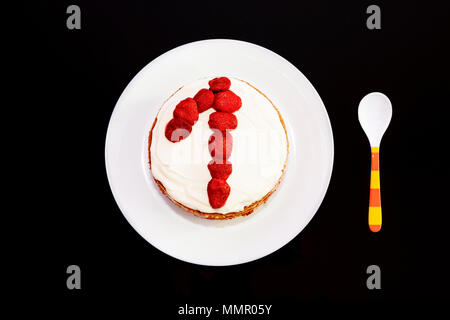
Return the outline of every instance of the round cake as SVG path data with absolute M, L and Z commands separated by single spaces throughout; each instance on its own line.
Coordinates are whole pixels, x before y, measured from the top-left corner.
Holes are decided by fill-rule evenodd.
M 180 88 L 164 102 L 157 115 L 149 134 L 148 145 L 150 169 L 156 183 L 164 195 L 177 205 L 187 211 L 202 218 L 222 220 L 250 214 L 259 206 L 265 202 L 278 186 L 285 172 L 289 150 L 289 144 L 286 129 L 282 116 L 267 96 L 247 82 L 233 78 L 220 77 L 212 79 L 201 79 Z

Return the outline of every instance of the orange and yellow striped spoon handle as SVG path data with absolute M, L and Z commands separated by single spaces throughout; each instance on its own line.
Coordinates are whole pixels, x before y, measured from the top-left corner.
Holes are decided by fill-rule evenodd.
M 368 219 L 369 227 L 372 232 L 376 232 L 380 231 L 382 223 L 381 199 L 380 192 L 380 184 L 379 161 L 379 147 L 371 147 L 371 166 L 370 189 L 369 213 Z

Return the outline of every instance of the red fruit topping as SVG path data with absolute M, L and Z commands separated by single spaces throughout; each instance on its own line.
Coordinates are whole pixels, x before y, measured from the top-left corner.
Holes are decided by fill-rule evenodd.
M 209 152 L 214 159 L 226 160 L 230 157 L 232 149 L 232 144 L 233 142 L 231 134 L 227 131 L 221 131 L 213 129 L 214 133 L 210 137 L 208 143 Z
M 232 113 L 238 110 L 239 110 L 242 105 L 242 103 L 241 98 L 231 91 L 229 90 L 225 90 L 227 91 L 222 91 L 215 94 L 215 100 L 213 106 L 214 110 L 225 112 Z
M 225 180 L 217 179 L 213 179 L 208 183 L 207 190 L 208 194 L 209 202 L 212 208 L 218 208 L 222 207 L 225 203 L 230 193 L 230 187 Z
M 210 90 L 214 91 L 215 92 L 227 90 L 229 89 L 231 85 L 231 81 L 227 78 L 225 77 L 221 77 L 219 78 L 215 78 L 209 81 Z
M 165 131 L 165 135 L 168 140 L 175 143 L 180 141 L 187 137 L 191 133 L 192 129 L 192 127 L 186 120 L 178 118 L 174 118 L 169 121 L 166 126 Z
M 180 101 L 176 107 L 173 113 L 174 118 L 180 118 L 185 120 L 191 124 L 192 126 L 197 121 L 199 116 L 197 108 L 197 105 L 194 99 L 190 98 L 187 98 L 187 99 Z
M 195 102 L 196 100 L 197 105 L 197 109 L 199 113 L 201 113 L 205 111 L 211 107 L 213 105 L 214 101 L 214 94 L 211 90 L 205 89 L 201 89 L 194 97 Z
M 211 113 L 209 119 L 208 123 L 210 128 L 213 129 L 217 129 L 223 131 L 227 130 L 228 129 L 236 129 L 238 122 L 237 124 L 237 119 L 235 115 L 231 113 L 221 112 L 213 112 L 215 113 Z
M 209 170 L 212 178 L 220 179 L 225 180 L 229 177 L 232 172 L 232 165 L 231 163 L 227 161 L 223 161 L 222 159 L 214 159 L 209 162 L 208 167 Z

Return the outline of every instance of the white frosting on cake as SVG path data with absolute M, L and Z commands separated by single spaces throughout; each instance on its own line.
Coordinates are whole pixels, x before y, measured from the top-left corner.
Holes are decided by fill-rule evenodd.
M 151 147 L 151 169 L 153 176 L 163 184 L 171 198 L 192 209 L 210 213 L 225 213 L 242 211 L 245 207 L 263 198 L 276 185 L 282 174 L 287 157 L 287 137 L 276 109 L 266 97 L 245 82 L 231 77 L 231 90 L 242 99 L 242 107 L 234 113 L 238 121 L 238 127 L 230 132 L 233 138 L 233 147 L 229 160 L 232 164 L 232 173 L 227 180 L 231 190 L 230 194 L 224 206 L 214 210 L 209 203 L 207 191 L 207 185 L 211 178 L 207 165 L 212 160 L 208 150 L 208 140 L 212 132 L 208 125 L 209 115 L 216 110 L 210 109 L 198 115 L 199 119 L 192 128 L 191 134 L 185 139 L 174 144 L 165 137 L 165 127 L 173 116 L 173 111 L 178 103 L 188 97 L 193 97 L 201 88 L 209 88 L 208 79 L 202 79 L 181 88 L 168 99 L 159 110 L 153 131 Z

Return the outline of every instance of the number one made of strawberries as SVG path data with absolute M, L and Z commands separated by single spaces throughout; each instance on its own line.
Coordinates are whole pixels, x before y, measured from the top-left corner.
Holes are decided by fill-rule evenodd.
M 233 141 L 230 131 L 236 129 L 238 124 L 237 118 L 233 113 L 241 108 L 242 104 L 241 98 L 230 90 L 231 82 L 227 77 L 221 77 L 209 80 L 209 89 L 203 88 L 192 98 L 189 97 L 179 102 L 175 108 L 173 113 L 173 117 L 167 124 L 165 130 L 165 135 L 168 140 L 174 143 L 181 141 L 189 136 L 192 130 L 192 126 L 198 121 L 199 114 L 207 110 L 211 107 L 217 111 L 210 114 L 208 124 L 212 132 L 208 142 L 208 148 L 212 159 L 207 166 L 212 178 L 206 186 L 210 205 L 215 209 L 223 207 L 230 193 L 230 187 L 226 181 L 232 171 L 232 165 L 228 160 L 231 154 Z

